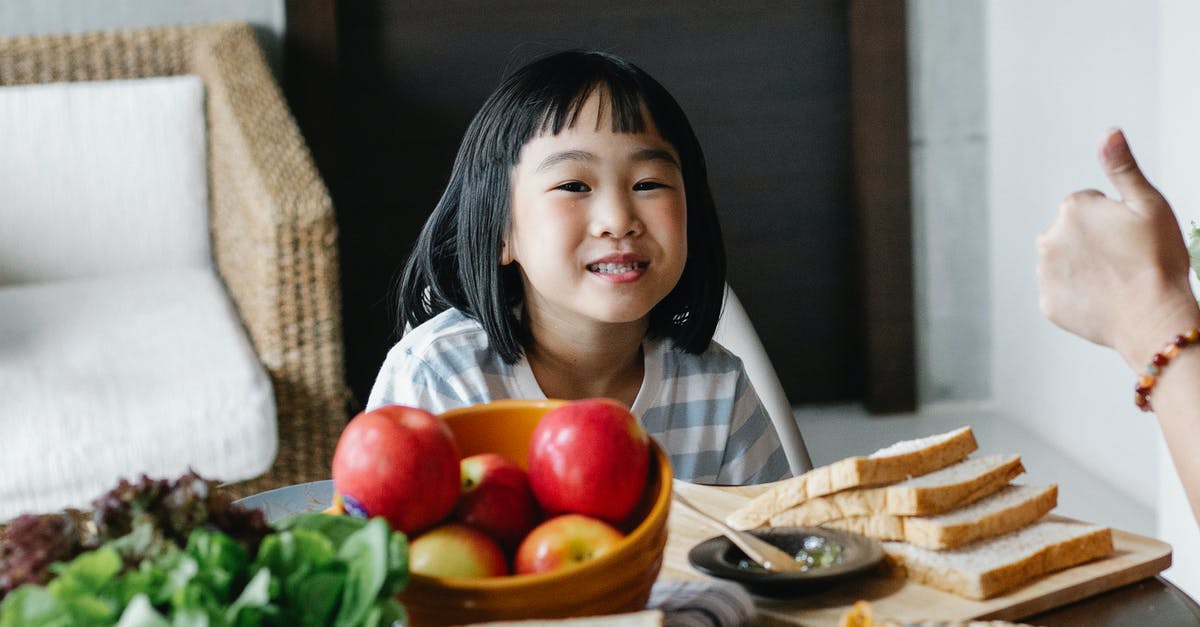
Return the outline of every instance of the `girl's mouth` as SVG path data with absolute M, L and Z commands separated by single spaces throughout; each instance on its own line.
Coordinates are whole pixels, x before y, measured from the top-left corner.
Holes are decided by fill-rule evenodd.
M 646 262 L 631 262 L 629 263 L 598 263 L 588 264 L 587 269 L 591 272 L 603 275 L 619 275 L 646 269 L 650 265 Z

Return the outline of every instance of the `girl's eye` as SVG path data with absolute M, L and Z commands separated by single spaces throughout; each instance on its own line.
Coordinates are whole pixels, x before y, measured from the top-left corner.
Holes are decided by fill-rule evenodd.
M 591 191 L 587 185 L 578 181 L 571 181 L 560 185 L 555 189 L 560 189 L 564 191 L 580 193 Z
M 633 187 L 634 191 L 647 191 L 667 187 L 664 184 L 653 181 L 642 181 L 637 183 Z

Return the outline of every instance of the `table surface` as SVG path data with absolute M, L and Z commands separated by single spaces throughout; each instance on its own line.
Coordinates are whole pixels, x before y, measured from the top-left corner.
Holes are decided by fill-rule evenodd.
M 1200 605 L 1168 581 L 1158 576 L 1153 576 L 1073 603 L 1020 619 L 1026 623 L 1048 627 L 1084 625 L 1104 626 L 1109 625 L 1118 626 L 1144 624 L 1183 626 L 1192 625 L 1200 627 Z M 274 520 L 296 513 L 318 511 L 328 506 L 332 497 L 332 481 L 326 480 L 281 488 L 247 497 L 238 502 L 244 506 L 261 508 L 269 520 Z M 663 576 L 674 576 L 670 568 L 664 568 Z M 779 601 L 762 600 L 766 604 L 779 604 Z M 695 572 L 692 576 L 703 577 Z

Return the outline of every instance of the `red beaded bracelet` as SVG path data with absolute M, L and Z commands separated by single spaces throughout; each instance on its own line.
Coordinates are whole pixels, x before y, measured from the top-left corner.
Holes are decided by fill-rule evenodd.
M 1135 388 L 1134 402 L 1138 408 L 1145 412 L 1152 411 L 1149 398 L 1161 372 L 1182 348 L 1200 342 L 1200 329 L 1193 327 L 1184 334 L 1177 335 L 1161 350 L 1153 355 L 1152 359 L 1146 365 L 1143 373 L 1138 378 Z

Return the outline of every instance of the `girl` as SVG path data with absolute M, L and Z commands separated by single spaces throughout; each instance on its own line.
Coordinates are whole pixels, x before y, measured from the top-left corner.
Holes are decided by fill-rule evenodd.
M 738 359 L 711 341 L 721 310 L 725 277 L 724 249 L 701 149 L 681 108 L 659 83 L 633 64 L 603 52 L 568 51 L 542 58 L 515 72 L 488 98 L 467 129 L 444 194 L 422 230 L 399 283 L 401 324 L 414 326 L 388 354 L 371 393 L 368 408 L 394 403 L 421 407 L 433 412 L 504 398 L 615 398 L 627 404 L 671 457 L 676 479 L 731 484 L 773 481 L 788 475 L 788 465 L 777 435 Z

